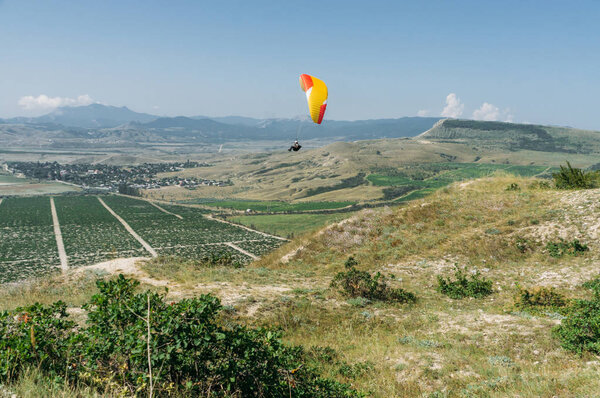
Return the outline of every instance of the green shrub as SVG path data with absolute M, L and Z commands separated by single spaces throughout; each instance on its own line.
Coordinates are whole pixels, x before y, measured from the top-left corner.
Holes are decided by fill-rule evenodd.
M 338 373 L 343 376 L 350 379 L 354 379 L 367 373 L 373 370 L 374 366 L 371 362 L 367 361 L 365 362 L 361 362 L 353 364 L 342 363 L 338 369 Z
M 588 289 L 600 291 L 600 277 L 596 277 L 598 278 L 593 279 L 582 284 L 582 287 Z
M 144 395 L 152 389 L 155 396 L 179 394 L 189 396 L 210 396 L 279 397 L 292 395 L 298 397 L 353 397 L 361 395 L 344 384 L 320 377 L 302 347 L 283 345 L 280 333 L 265 329 L 252 329 L 230 324 L 226 327 L 219 324 L 219 313 L 222 308 L 218 299 L 209 295 L 167 303 L 164 294 L 150 292 L 136 293 L 139 282 L 127 279 L 120 275 L 116 281 L 97 281 L 99 291 L 85 307 L 88 311 L 87 327 L 77 329 L 71 321 L 66 320 L 65 305 L 60 302 L 46 309 L 40 305 L 0 314 L 0 362 L 1 366 L 0 383 L 15 377 L 27 367 L 38 367 L 49 375 L 64 378 L 76 383 L 129 396 Z
M 596 354 L 600 354 L 600 289 L 595 289 L 593 298 L 590 300 L 576 300 L 567 313 L 566 318 L 562 320 L 561 324 L 554 329 L 554 334 L 561 342 L 562 347 L 566 349 L 577 353 L 590 352 Z
M 385 276 L 378 272 L 373 276 L 367 272 L 358 270 L 354 267 L 359 263 L 351 256 L 345 263 L 346 272 L 341 272 L 337 274 L 331 282 L 331 286 L 340 289 L 342 293 L 349 297 L 354 298 L 360 297 L 370 300 L 374 300 L 403 303 L 416 301 L 416 296 L 412 293 L 400 288 L 392 288 L 388 286 Z
M 56 372 L 64 369 L 68 357 L 71 331 L 74 327 L 75 323 L 67 319 L 66 304 L 62 302 L 57 302 L 46 308 L 40 304 L 36 304 L 26 307 L 20 307 L 11 312 L 6 311 L 0 312 L 0 383 L 4 381 L 18 378 L 27 367 L 34 365 L 42 371 L 49 372 Z
M 212 253 L 202 258 L 197 262 L 196 267 L 200 268 L 223 267 L 243 268 L 245 264 L 243 264 L 238 261 L 229 253 Z
M 567 301 L 564 296 L 553 288 L 541 287 L 536 287 L 529 289 L 521 289 L 515 301 L 515 307 L 519 309 L 534 309 L 542 307 L 543 308 L 553 308 L 553 309 L 565 307 L 567 305 Z
M 554 181 L 556 187 L 560 189 L 585 189 L 594 188 L 600 186 L 600 173 L 596 171 L 592 171 L 586 172 L 581 169 L 572 167 L 568 161 L 566 166 L 560 165 L 560 171 L 552 174 Z
M 507 191 L 519 191 L 521 190 L 520 186 L 516 183 L 511 183 L 504 189 Z
M 519 252 L 524 253 L 529 252 L 527 251 L 532 251 L 534 247 L 534 243 L 530 240 L 526 238 L 520 237 L 516 237 L 515 242 L 515 246 Z
M 560 258 L 566 254 L 572 256 L 579 256 L 590 249 L 586 244 L 581 243 L 576 239 L 570 242 L 561 239 L 557 242 L 547 242 L 546 248 L 550 256 L 556 258 Z
M 492 281 L 481 277 L 479 272 L 472 273 L 469 278 L 465 269 L 462 270 L 456 267 L 455 272 L 455 280 L 453 281 L 449 278 L 446 279 L 441 276 L 438 276 L 438 284 L 437 291 L 454 299 L 461 299 L 467 297 L 481 298 L 492 294 Z
M 529 188 L 532 189 L 537 189 L 544 190 L 551 189 L 551 185 L 548 181 L 540 180 L 536 180 L 529 184 Z

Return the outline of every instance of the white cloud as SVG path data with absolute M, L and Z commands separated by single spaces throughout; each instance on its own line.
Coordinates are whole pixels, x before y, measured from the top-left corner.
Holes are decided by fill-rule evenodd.
M 509 108 L 502 111 L 496 106 L 490 103 L 484 102 L 481 107 L 475 110 L 472 115 L 472 119 L 476 120 L 493 121 L 497 121 L 512 122 L 514 118 Z
M 446 105 L 441 113 L 441 116 L 456 118 L 460 117 L 463 113 L 464 109 L 464 104 L 460 100 L 455 93 L 450 93 L 446 98 Z
M 472 117 L 474 120 L 495 121 L 499 120 L 500 113 L 500 109 L 492 104 L 484 102 L 479 109 L 476 109 L 473 113 Z
M 96 102 L 88 94 L 81 95 L 76 98 L 60 97 L 52 97 L 42 94 L 36 97 L 32 96 L 24 96 L 19 99 L 18 105 L 27 110 L 49 110 L 64 106 L 79 106 L 88 105 Z
M 430 111 L 428 110 L 420 110 L 417 112 L 417 116 L 422 117 L 428 116 L 430 113 Z

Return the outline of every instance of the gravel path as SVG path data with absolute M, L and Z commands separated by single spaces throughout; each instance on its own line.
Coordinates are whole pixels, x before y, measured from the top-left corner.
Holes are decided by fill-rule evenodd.
M 268 237 L 276 239 L 283 241 L 289 241 L 289 239 L 284 238 L 259 231 L 246 227 L 242 225 L 233 223 L 228 221 L 217 218 L 210 215 L 205 215 L 206 218 L 219 222 L 224 223 L 252 232 Z
M 180 219 L 183 219 L 183 217 L 177 214 L 170 212 L 156 204 L 151 201 L 148 201 L 148 203 L 149 203 L 156 208 L 161 211 L 167 214 L 172 215 Z
M 53 197 L 50 197 L 51 211 L 52 214 L 54 231 L 56 239 L 61 267 L 61 269 L 64 273 L 64 271 L 68 270 L 68 258 L 64 246 L 61 230 Z
M 226 245 L 231 247 L 236 250 L 250 257 L 254 260 L 257 260 L 258 258 L 258 257 L 251 253 L 241 248 L 230 242 L 225 242 Z
M 119 221 L 134 238 L 140 242 L 145 249 L 154 257 L 158 256 L 157 252 L 144 240 L 130 227 L 128 223 L 117 214 L 99 197 L 98 198 L 99 202 Z

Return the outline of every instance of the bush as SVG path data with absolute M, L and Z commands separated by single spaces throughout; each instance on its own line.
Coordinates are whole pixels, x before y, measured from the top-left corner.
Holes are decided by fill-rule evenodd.
M 197 268 L 201 268 L 224 267 L 243 268 L 244 264 L 234 259 L 234 257 L 229 253 L 226 252 L 222 253 L 212 253 L 200 259 L 196 265 Z
M 600 277 L 596 277 L 598 278 L 593 279 L 582 284 L 582 288 L 583 287 L 587 289 L 596 290 L 600 291 Z
M 560 165 L 560 171 L 552 174 L 556 187 L 560 189 L 585 189 L 594 188 L 600 186 L 600 173 L 596 171 L 592 171 L 586 172 L 581 169 L 572 167 L 568 161 L 566 166 Z
M 507 191 L 519 191 L 521 190 L 520 186 L 516 183 L 511 183 L 504 189 Z
M 454 299 L 461 299 L 467 297 L 481 298 L 492 294 L 492 281 L 481 277 L 480 273 L 478 271 L 470 275 L 470 281 L 464 268 L 463 271 L 456 266 L 455 275 L 456 280 L 453 281 L 449 278 L 446 279 L 441 276 L 438 276 L 438 284 L 437 291 Z
M 534 247 L 534 243 L 530 240 L 529 239 L 517 236 L 515 240 L 515 246 L 520 253 L 525 253 L 529 251 L 532 251 Z
M 11 312 L 6 311 L 0 312 L 0 383 L 4 381 L 18 378 L 28 365 L 34 365 L 42 371 L 49 372 L 56 372 L 65 368 L 69 350 L 69 338 L 75 323 L 67 319 L 66 304 L 62 302 L 57 302 L 47 308 L 38 303 L 27 307 L 20 307 Z
M 556 258 L 560 258 L 566 254 L 572 256 L 579 256 L 590 249 L 586 244 L 582 244 L 576 239 L 570 242 L 561 239 L 557 242 L 547 242 L 546 248 L 550 256 Z
M 354 298 L 360 297 L 370 300 L 374 300 L 403 303 L 416 301 L 416 296 L 412 293 L 399 288 L 392 288 L 387 285 L 385 276 L 378 272 L 373 276 L 367 272 L 358 270 L 354 267 L 359 263 L 351 256 L 345 263 L 346 272 L 341 272 L 337 274 L 331 282 L 331 286 L 340 289 L 344 295 Z
M 555 309 L 564 307 L 567 305 L 567 301 L 564 296 L 558 292 L 553 288 L 539 287 L 535 287 L 531 289 L 521 289 L 515 301 L 515 307 L 522 309 L 534 309 L 542 307 L 545 308 L 551 308 Z
M 596 354 L 600 354 L 600 289 L 594 289 L 594 297 L 590 300 L 576 300 L 574 304 L 569 310 L 565 319 L 562 320 L 561 324 L 554 329 L 554 334 L 561 342 L 562 347 L 566 349 L 577 353 L 590 352 Z
M 97 281 L 99 291 L 85 307 L 88 311 L 88 319 L 86 328 L 76 328 L 72 322 L 66 320 L 65 305 L 60 302 L 46 309 L 40 305 L 0 315 L 0 363 L 2 367 L 0 383 L 15 377 L 28 366 L 40 368 L 50 376 L 61 377 L 77 383 L 130 396 L 143 395 L 152 390 L 155 396 L 178 394 L 189 396 L 210 396 L 279 397 L 292 395 L 296 397 L 353 397 L 361 395 L 344 384 L 322 378 L 310 364 L 302 347 L 283 345 L 280 333 L 265 329 L 251 329 L 235 325 L 223 328 L 219 323 L 219 313 L 222 308 L 218 299 L 209 295 L 167 303 L 163 294 L 150 292 L 134 293 L 139 283 L 120 276 L 114 281 Z

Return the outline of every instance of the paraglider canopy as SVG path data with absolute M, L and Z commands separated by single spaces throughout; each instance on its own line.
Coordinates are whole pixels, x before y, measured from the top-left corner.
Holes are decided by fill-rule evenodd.
M 306 94 L 310 116 L 314 123 L 321 124 L 324 116 L 327 104 L 328 92 L 327 87 L 323 81 L 315 77 L 303 73 L 300 77 L 300 85 L 302 89 Z

